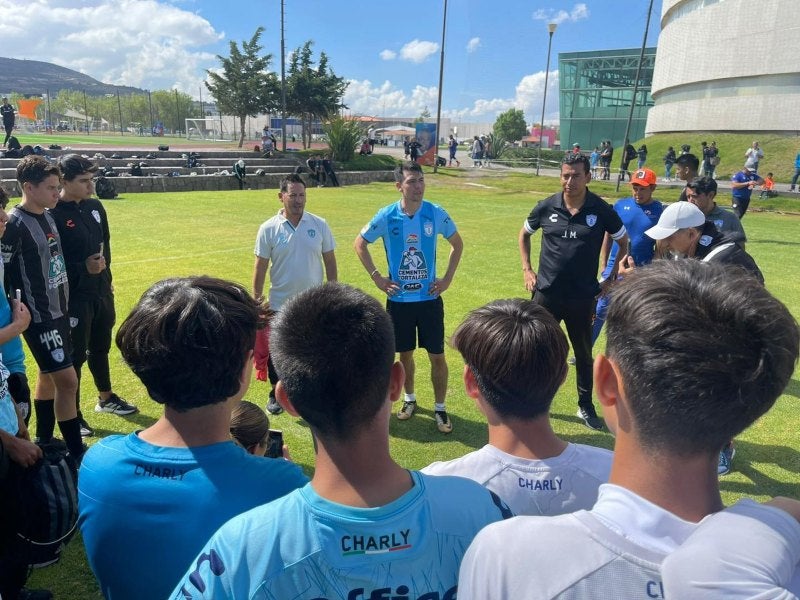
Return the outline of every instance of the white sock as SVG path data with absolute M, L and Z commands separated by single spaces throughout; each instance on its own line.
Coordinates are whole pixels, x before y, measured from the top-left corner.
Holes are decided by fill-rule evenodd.
M 444 411 L 446 410 L 445 405 L 445 403 L 435 403 L 435 411 Z
M 405 393 L 404 398 L 404 402 L 416 402 L 416 397 L 414 393 L 411 394 Z

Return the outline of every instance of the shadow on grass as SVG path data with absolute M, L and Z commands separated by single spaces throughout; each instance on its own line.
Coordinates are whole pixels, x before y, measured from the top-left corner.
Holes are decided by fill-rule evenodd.
M 434 417 L 434 412 L 432 408 L 426 408 L 418 404 L 413 417 L 406 421 L 401 421 L 393 414 L 390 423 L 390 437 L 417 442 L 442 442 L 450 440 L 457 441 L 476 449 L 482 447 L 488 440 L 487 424 L 483 421 L 477 422 L 455 415 L 451 412 L 447 412 L 453 425 L 453 431 L 447 435 L 438 431 Z
M 792 378 L 784 391 L 784 394 L 790 395 L 800 399 L 800 381 Z
M 783 246 L 800 246 L 800 242 L 794 242 L 783 240 L 758 239 L 752 242 L 755 245 L 769 244 Z
M 576 443 L 599 447 L 613 450 L 614 444 L 614 439 L 607 429 L 600 431 L 594 431 L 585 426 L 582 420 L 574 415 L 567 415 L 556 413 L 552 413 L 550 417 L 554 425 L 554 429 L 559 437 L 567 442 Z M 569 433 L 556 425 L 560 421 L 580 428 L 580 433 Z
M 741 481 L 729 480 L 724 477 L 720 479 L 720 488 L 724 491 L 737 493 L 754 494 L 774 496 L 779 495 L 793 497 L 797 497 L 798 491 L 797 477 L 793 477 L 790 481 L 778 480 L 759 469 L 761 464 L 774 465 L 779 468 L 800 475 L 800 452 L 788 446 L 763 444 L 757 444 L 749 441 L 737 440 L 735 444 L 736 450 L 732 473 L 743 475 L 749 481 Z

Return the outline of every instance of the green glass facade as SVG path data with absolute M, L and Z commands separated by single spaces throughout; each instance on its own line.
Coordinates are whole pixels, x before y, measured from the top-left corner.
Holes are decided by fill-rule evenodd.
M 590 52 L 560 53 L 558 57 L 560 98 L 560 142 L 564 149 L 577 142 L 585 150 L 598 146 L 604 140 L 611 140 L 616 149 L 623 145 L 626 126 L 630 111 L 641 49 L 624 49 Z M 656 48 L 646 48 L 644 54 L 629 137 L 633 141 L 643 138 L 649 108 L 653 106 L 653 100 L 650 94 L 656 53 Z

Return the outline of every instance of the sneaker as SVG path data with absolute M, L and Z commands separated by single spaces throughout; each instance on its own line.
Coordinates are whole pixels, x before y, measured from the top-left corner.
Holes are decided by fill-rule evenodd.
M 99 399 L 94 410 L 99 413 L 104 412 L 123 416 L 139 412 L 138 410 L 134 405 L 130 404 L 113 392 L 108 400 L 104 402 Z
M 570 357 L 568 360 L 568 364 L 573 366 L 576 365 L 576 358 L 574 357 Z
M 604 421 L 598 416 L 594 407 L 590 406 L 589 408 L 579 407 L 577 413 L 577 417 L 583 420 L 584 424 L 589 428 L 598 431 L 602 431 L 604 428 Z
M 730 473 L 732 466 L 732 460 L 736 452 L 732 442 L 723 448 L 719 455 L 718 470 L 718 475 L 723 476 Z
M 283 409 L 278 402 L 275 396 L 274 389 L 269 392 L 269 398 L 268 403 L 266 409 L 269 414 L 273 415 L 277 415 L 283 413 Z
M 446 434 L 452 432 L 453 428 L 452 422 L 446 412 L 447 411 L 435 411 L 435 418 L 437 427 L 439 431 Z
M 397 414 L 397 418 L 400 420 L 406 420 L 410 419 L 413 415 L 415 411 L 416 407 L 416 402 L 412 402 L 404 401 L 402 406 L 400 410 Z
M 82 437 L 90 437 L 94 435 L 94 431 L 93 429 L 84 418 L 80 418 L 79 422 L 80 424 L 80 433 Z

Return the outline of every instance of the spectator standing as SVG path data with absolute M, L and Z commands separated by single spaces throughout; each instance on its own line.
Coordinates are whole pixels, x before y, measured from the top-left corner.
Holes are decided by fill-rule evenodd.
M 2 118 L 3 125 L 5 132 L 5 137 L 3 142 L 3 146 L 5 148 L 12 134 L 15 123 L 15 110 L 6 97 L 2 97 L 2 105 L 0 105 L 0 115 Z
M 449 153 L 449 161 L 448 166 L 451 167 L 454 160 L 456 163 L 457 167 L 460 167 L 460 161 L 458 161 L 456 157 L 456 153 L 458 148 L 458 143 L 455 139 L 452 133 L 449 137 L 448 145 Z
M 740 270 L 691 260 L 657 261 L 626 276 L 616 287 L 608 318 L 607 354 L 596 359 L 597 389 L 610 428 L 616 431 L 615 450 L 609 483 L 601 486 L 598 501 L 591 510 L 553 517 L 521 517 L 490 525 L 478 534 L 463 559 L 459 581 L 458 600 L 494 598 L 564 598 L 599 599 L 662 596 L 661 562 L 688 538 L 704 518 L 723 509 L 716 466 L 719 448 L 769 410 L 789 382 L 797 361 L 800 338 L 797 323 L 786 307 Z M 731 398 L 736 398 L 738 410 L 731 410 Z M 679 593 L 678 598 L 702 597 Z M 642 369 L 643 365 L 657 365 L 657 369 Z
M 669 145 L 667 152 L 664 157 L 663 161 L 665 166 L 665 172 L 664 181 L 668 182 L 672 181 L 672 169 L 677 159 L 675 151 L 673 147 Z
M 341 284 L 330 283 L 305 291 L 289 301 L 272 325 L 276 365 L 282 376 L 277 395 L 287 411 L 307 422 L 315 441 L 316 466 L 311 483 L 277 501 L 259 507 L 229 521 L 218 530 L 194 560 L 187 561 L 184 575 L 169 597 L 176 600 L 232 598 L 455 598 L 459 567 L 464 550 L 481 527 L 509 516 L 511 512 L 494 494 L 472 481 L 455 477 L 432 477 L 402 468 L 390 456 L 388 431 L 393 402 L 399 398 L 403 385 L 403 366 L 395 361 L 392 322 L 377 300 L 361 291 Z
M 255 259 L 253 279 L 253 296 L 260 301 L 267 299 L 271 310 L 277 312 L 281 310 L 285 302 L 298 293 L 323 282 L 323 272 L 328 281 L 337 281 L 338 274 L 335 252 L 336 244 L 329 226 L 324 219 L 305 210 L 307 200 L 305 184 L 298 175 L 289 175 L 281 181 L 278 198 L 282 206 L 278 213 L 260 226 L 255 243 Z M 271 386 L 267 408 L 269 414 L 280 414 L 282 410 L 275 397 L 275 386 L 279 380 L 270 356 L 268 363 L 268 376 Z M 268 298 L 264 298 L 264 287 L 268 271 L 270 284 Z
M 619 256 L 624 257 L 628 252 L 628 235 L 619 215 L 602 199 L 588 190 L 587 186 L 591 178 L 588 158 L 581 156 L 568 156 L 561 165 L 561 178 L 562 192 L 541 201 L 533 208 L 519 233 L 519 245 L 525 289 L 532 293 L 533 300 L 548 309 L 558 321 L 564 320 L 576 359 L 578 404 L 578 416 L 590 429 L 603 430 L 603 420 L 598 416 L 592 401 L 593 378 L 592 374 L 591 319 L 600 287 L 597 281 L 598 262 L 606 231 L 620 246 Z M 542 234 L 538 273 L 531 266 L 531 236 L 541 228 Z M 609 276 L 610 281 L 615 281 L 619 262 L 615 264 Z
M 137 408 L 127 402 L 113 391 L 111 382 L 109 360 L 113 329 L 116 319 L 111 269 L 111 253 L 110 230 L 105 209 L 100 201 L 93 197 L 93 178 L 98 166 L 76 154 L 66 154 L 59 159 L 62 183 L 59 201 L 49 212 L 58 230 L 65 259 L 69 285 L 69 310 L 72 345 L 72 362 L 78 378 L 78 390 L 76 394 L 76 405 L 83 435 L 93 435 L 93 430 L 86 421 L 80 409 L 80 386 L 82 366 L 87 363 L 98 393 L 94 412 L 127 415 L 138 412 Z
M 600 158 L 600 153 L 598 147 L 595 147 L 589 157 L 592 176 L 594 178 L 598 178 L 598 166 Z
M 484 145 L 477 135 L 475 135 L 472 142 L 471 151 L 471 156 L 473 160 L 473 167 L 482 167 L 482 162 L 484 150 Z
M 760 147 L 758 141 L 754 141 L 751 146 L 745 153 L 745 167 L 754 172 L 757 173 L 760 161 L 764 156 L 764 152 Z
M 646 145 L 642 144 L 637 151 L 637 169 L 641 170 L 645 165 L 647 160 L 648 150 Z
M 795 172 L 792 178 L 790 186 L 789 191 L 795 191 L 798 178 L 800 178 L 800 152 L 798 152 L 795 159 L 794 164 Z
M 676 172 L 677 179 L 687 183 L 698 177 L 698 170 L 700 162 L 696 156 L 690 153 L 686 153 L 679 156 L 676 162 L 677 167 Z M 686 189 L 684 188 L 681 192 L 679 199 L 681 201 L 686 201 Z
M 482 448 L 457 459 L 445 462 L 435 462 L 422 470 L 426 474 L 462 476 L 477 481 L 501 497 L 516 515 L 556 515 L 590 508 L 595 503 L 599 486 L 608 480 L 612 454 L 609 450 L 562 441 L 552 430 L 549 415 L 552 400 L 567 375 L 568 342 L 559 325 L 547 310 L 530 300 L 515 299 L 496 301 L 472 311 L 453 334 L 452 343 L 466 361 L 463 376 L 467 395 L 472 398 L 488 421 L 489 443 Z
M 613 157 L 613 152 L 614 150 L 610 140 L 603 142 L 601 149 L 601 164 L 603 172 L 602 179 L 606 180 L 610 180 L 611 164 Z
M 763 184 L 764 180 L 756 173 L 755 169 L 745 164 L 743 169 L 734 174 L 731 179 L 732 207 L 733 211 L 739 219 L 743 218 L 749 206 L 753 189 L 757 185 Z
M 329 155 L 325 154 L 322 159 L 322 168 L 324 172 L 326 181 L 330 181 L 334 188 L 340 186 L 338 179 L 334 170 L 333 163 Z
M 100 585 L 103 597 L 118 599 L 166 598 L 192 560 L 216 529 L 233 516 L 286 494 L 309 481 L 297 466 L 285 460 L 269 460 L 251 455 L 230 439 L 231 412 L 247 390 L 251 376 L 251 359 L 257 328 L 264 326 L 266 311 L 238 284 L 204 276 L 169 279 L 154 284 L 144 295 L 118 330 L 116 341 L 127 364 L 144 385 L 150 398 L 165 406 L 162 416 L 151 426 L 128 435 L 112 435 L 97 442 L 87 453 L 79 474 L 79 523 L 89 564 Z
M 361 231 L 353 243 L 356 253 L 378 289 L 387 296 L 386 308 L 392 318 L 395 334 L 395 345 L 406 374 L 404 402 L 396 417 L 401 420 L 410 420 L 416 409 L 414 349 L 418 345 L 426 350 L 431 364 L 431 378 L 434 394 L 434 417 L 438 431 L 446 434 L 452 432 L 453 424 L 446 411 L 445 403 L 448 380 L 448 368 L 444 352 L 444 305 L 441 295 L 450 287 L 463 251 L 463 242 L 455 224 L 444 209 L 424 199 L 425 181 L 421 166 L 407 161 L 395 169 L 396 186 L 401 195 L 400 200 L 381 209 Z M 388 265 L 388 275 L 383 277 L 372 259 L 368 245 L 382 238 Z M 451 247 L 446 272 L 442 278 L 437 278 L 437 235 L 446 239 Z
M 2 238 L 2 249 L 9 289 L 20 290 L 21 299 L 31 313 L 31 323 L 23 334 L 29 349 L 39 368 L 34 407 L 37 416 L 36 437 L 43 442 L 50 442 L 57 422 L 67 448 L 78 463 L 84 451 L 76 408 L 77 376 L 72 364 L 72 349 L 68 308 L 68 289 L 67 270 L 56 225 L 47 209 L 54 207 L 59 200 L 60 170 L 43 157 L 32 155 L 21 160 L 17 167 L 16 178 L 22 189 L 22 202 L 10 211 L 8 224 Z
M 420 151 L 421 145 L 417 139 L 413 138 L 409 144 L 409 152 L 410 160 L 416 163 L 420 155 Z
M 629 170 L 629 165 L 631 161 L 637 158 L 637 152 L 632 144 L 628 144 L 624 147 L 623 154 L 623 160 L 621 168 L 620 176 L 620 180 L 623 181 L 625 180 L 625 176 L 627 173 L 629 180 L 631 174 Z

